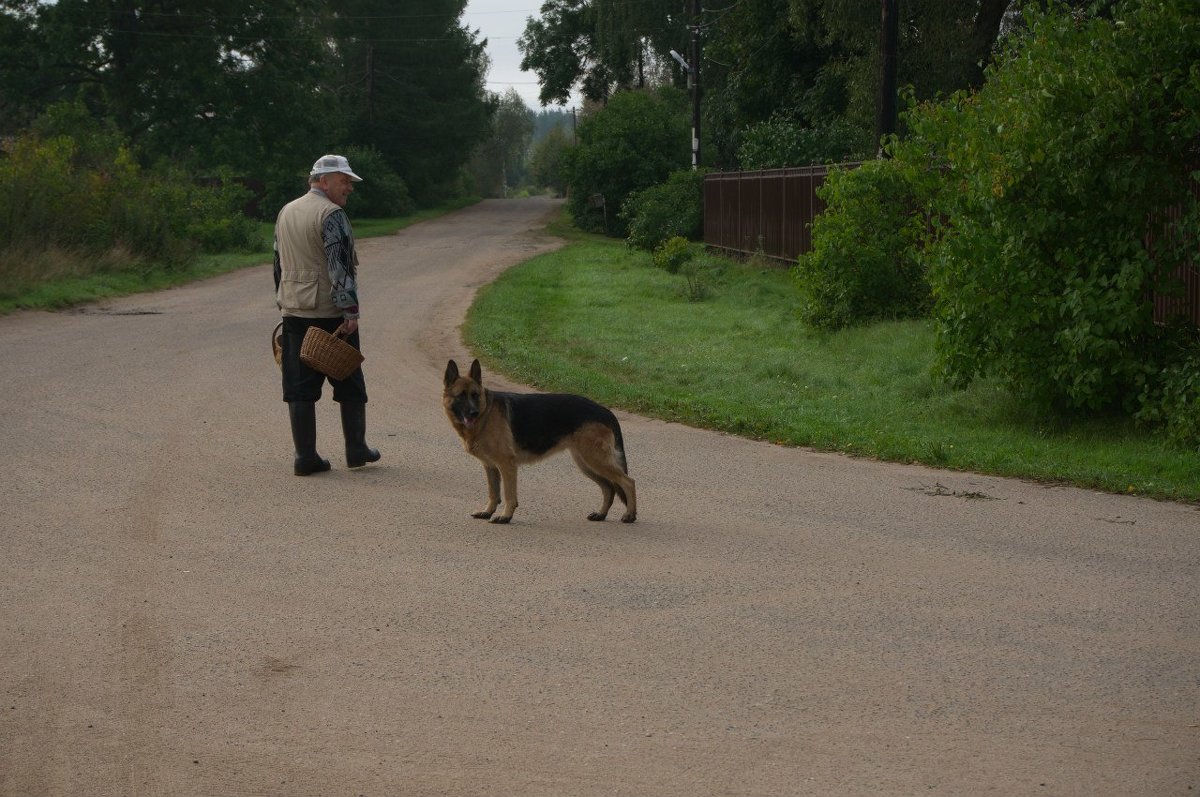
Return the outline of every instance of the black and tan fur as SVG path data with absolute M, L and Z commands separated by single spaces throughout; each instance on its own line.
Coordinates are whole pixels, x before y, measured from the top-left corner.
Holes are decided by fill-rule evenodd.
M 588 515 L 588 520 L 604 521 L 615 497 L 620 497 L 627 509 L 621 520 L 627 524 L 636 520 L 635 482 L 629 476 L 619 422 L 609 409 L 585 397 L 568 394 L 525 394 L 494 391 L 482 387 L 480 361 L 473 361 L 468 376 L 461 376 L 455 361 L 450 359 L 444 375 L 443 408 L 452 426 L 461 438 L 465 449 L 484 464 L 488 487 L 488 505 L 472 516 L 501 524 L 509 522 L 517 506 L 517 466 L 534 462 L 566 449 L 582 472 L 602 488 L 602 508 Z M 503 513 L 495 516 L 502 490 L 504 501 Z

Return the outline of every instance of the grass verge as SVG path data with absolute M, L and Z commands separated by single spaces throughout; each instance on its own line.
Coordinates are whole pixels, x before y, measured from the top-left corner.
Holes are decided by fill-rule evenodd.
M 185 265 L 175 266 L 153 263 L 136 262 L 118 252 L 99 257 L 83 258 L 76 254 L 60 251 L 44 251 L 21 253 L 7 252 L 0 262 L 19 263 L 20 273 L 5 274 L 0 281 L 0 316 L 21 309 L 53 310 L 99 300 L 171 287 L 271 261 L 273 224 L 265 222 L 261 226 L 261 246 L 254 251 L 230 254 L 201 255 Z M 393 234 L 401 229 L 475 203 L 478 199 L 470 198 L 450 202 L 398 218 L 353 220 L 355 236 L 359 239 Z
M 568 247 L 515 267 L 479 293 L 464 327 L 464 337 L 486 366 L 544 390 L 578 392 L 627 411 L 769 441 L 891 461 L 907 462 L 1191 502 L 1200 502 L 1200 474 L 1196 452 L 1178 449 L 1124 420 L 1074 422 L 1032 417 L 998 383 L 981 381 L 964 390 L 955 390 L 933 378 L 933 331 L 929 322 L 888 322 L 831 334 L 814 332 L 796 320 L 794 288 L 788 271 L 704 257 L 700 292 L 683 277 L 654 269 L 647 255 L 630 251 L 622 243 L 570 232 Z

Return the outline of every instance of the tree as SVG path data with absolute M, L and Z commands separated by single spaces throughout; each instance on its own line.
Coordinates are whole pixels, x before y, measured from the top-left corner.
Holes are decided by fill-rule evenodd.
M 574 111 L 555 108 L 543 108 L 535 112 L 534 123 L 533 144 L 536 144 L 553 130 L 558 129 L 565 129 L 567 136 L 573 135 L 575 122 Z
M 877 111 L 881 94 L 880 5 L 853 0 L 742 0 L 721 14 L 705 13 L 705 110 L 720 165 L 760 168 L 874 156 L 878 147 Z M 896 84 L 912 86 L 914 96 L 923 99 L 978 85 L 982 72 L 977 63 L 988 63 L 1003 14 L 1012 0 L 977 0 L 965 3 L 949 3 L 944 0 L 886 0 L 896 6 Z
M 685 167 L 690 161 L 689 123 L 687 99 L 678 89 L 665 88 L 655 91 L 623 91 L 613 96 L 605 107 L 579 124 L 579 145 L 572 152 L 568 168 L 571 191 L 568 206 L 577 224 L 621 237 L 627 236 L 626 221 L 618 216 L 630 193 L 664 182 L 671 172 Z
M 490 196 L 506 196 L 510 187 L 520 185 L 526 180 L 527 162 L 530 142 L 534 131 L 534 115 L 516 90 L 510 88 L 504 95 L 496 100 L 497 107 L 492 119 L 492 136 L 480 146 L 473 161 L 473 169 L 477 189 Z
M 408 0 L 401 11 L 389 0 L 347 0 L 333 8 L 316 0 L 61 0 L 50 4 L 31 0 L 0 0 L 0 41 L 21 57 L 0 62 L 1 107 L 11 128 L 22 126 L 56 101 L 81 99 L 97 119 L 111 119 L 147 163 L 161 158 L 210 176 L 222 165 L 269 182 L 270 207 L 301 188 L 306 168 L 319 154 L 357 144 L 378 152 L 421 201 L 431 201 L 453 189 L 473 147 L 488 134 L 491 108 L 483 82 L 486 69 L 485 43 L 459 23 L 466 0 Z
M 977 88 L 982 84 L 984 67 L 990 63 L 1002 18 L 1013 0 L 972 0 L 963 3 L 944 0 L 899 0 L 895 3 L 897 15 L 897 81 L 900 86 L 911 85 L 916 99 L 928 99 L 964 88 Z M 831 58 L 826 68 L 843 78 L 849 93 L 846 113 L 851 120 L 873 130 L 879 91 L 880 59 L 880 6 L 853 0 L 789 0 L 791 21 L 804 36 L 830 48 Z
M 3 34 L 25 54 L 21 59 L 6 58 L 0 69 L 0 81 L 11 88 L 4 98 L 4 108 L 17 110 L 20 117 L 32 117 L 59 100 L 83 99 L 97 118 L 110 118 L 146 158 L 165 158 L 198 168 L 219 165 L 259 169 L 309 140 L 317 124 L 309 116 L 326 57 L 322 6 L 315 0 L 196 0 L 183 6 L 175 3 L 140 3 L 133 0 L 64 0 L 51 4 L 7 1 L 4 5 Z
M 577 85 L 586 98 L 597 101 L 606 99 L 621 88 L 644 88 L 654 84 L 651 73 L 662 73 L 661 66 L 673 64 L 668 54 L 671 48 L 686 49 L 688 18 L 686 0 L 547 0 L 541 5 L 541 19 L 530 18 L 518 43 L 523 55 L 521 69 L 536 71 L 541 84 L 540 99 L 543 105 L 565 103 Z
M 1189 190 L 1200 126 L 1196 64 L 1200 62 L 1200 12 L 1191 0 L 1122 3 L 1109 18 L 1054 12 L 1036 19 L 1029 33 L 1017 37 L 979 92 L 921 108 L 910 117 L 910 135 L 896 144 L 896 158 L 916 170 L 934 167 L 945 188 L 936 193 L 930 216 L 941 233 L 932 252 L 929 276 L 935 299 L 939 359 L 946 374 L 959 384 L 992 374 L 1041 406 L 1079 413 L 1117 410 L 1144 411 L 1171 376 L 1178 341 L 1152 321 L 1151 294 L 1171 287 L 1171 276 L 1192 255 L 1200 228 L 1200 205 Z M 1156 252 L 1144 245 L 1148 222 L 1172 206 L 1178 210 L 1174 236 L 1162 236 Z M 1199 356 L 1178 383 L 1192 385 L 1188 402 L 1200 401 Z M 1200 355 L 1193 328 L 1184 348 Z
M 530 174 L 535 186 L 551 188 L 559 197 L 566 194 L 568 185 L 566 166 L 568 154 L 573 145 L 569 136 L 559 125 L 550 129 L 534 147 L 530 160 Z
M 490 117 L 496 107 L 483 86 L 487 71 L 486 42 L 459 23 L 467 0 L 409 0 L 400 14 L 393 0 L 349 0 L 338 4 L 336 30 L 341 69 L 338 79 L 330 88 L 330 99 L 345 108 L 349 140 L 376 148 L 404 179 L 418 203 L 427 204 L 456 191 L 462 170 L 476 146 L 490 134 Z

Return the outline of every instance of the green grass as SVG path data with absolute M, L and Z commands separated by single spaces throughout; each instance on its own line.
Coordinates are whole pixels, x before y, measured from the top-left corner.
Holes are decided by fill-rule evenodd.
M 271 261 L 273 224 L 265 221 L 259 228 L 261 245 L 253 251 L 230 254 L 202 255 L 182 267 L 124 261 L 114 256 L 90 259 L 60 251 L 27 252 L 19 257 L 12 253 L 2 261 L 21 261 L 24 273 L 38 274 L 36 279 L 10 274 L 0 274 L 0 316 L 21 309 L 53 310 L 99 300 L 171 287 Z M 356 239 L 361 239 L 392 234 L 415 223 L 436 217 L 477 202 L 476 197 L 454 201 L 398 218 L 353 220 Z
M 1178 449 L 1126 421 L 1066 422 L 1033 417 L 997 384 L 981 382 L 957 391 L 931 376 L 933 332 L 929 322 L 888 322 L 831 334 L 814 333 L 796 319 L 794 287 L 788 271 L 709 258 L 708 299 L 688 301 L 683 278 L 653 268 L 647 255 L 631 252 L 623 244 L 572 232 L 569 247 L 517 266 L 480 292 L 463 329 L 468 342 L 486 366 L 544 390 L 577 392 L 632 412 L 769 441 L 891 461 L 908 462 L 1192 502 L 1200 501 L 1200 460 L 1196 452 Z

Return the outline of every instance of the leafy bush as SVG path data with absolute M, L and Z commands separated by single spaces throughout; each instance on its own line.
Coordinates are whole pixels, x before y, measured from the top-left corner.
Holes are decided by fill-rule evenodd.
M 229 179 L 216 188 L 197 184 L 188 175 L 163 167 L 151 171 L 140 167 L 131 150 L 108 129 L 73 114 L 69 108 L 52 111 L 34 130 L 11 141 L 9 156 L 0 160 L 0 237 L 12 251 L 20 252 L 32 245 L 79 253 L 94 258 L 117 249 L 132 257 L 169 265 L 183 263 L 198 250 L 222 251 L 259 246 L 257 226 L 239 213 L 246 192 Z
M 387 218 L 409 214 L 414 210 L 415 206 L 404 181 L 387 162 L 379 151 L 372 147 L 348 146 L 343 153 L 352 165 L 353 170 L 364 179 L 354 185 L 355 190 L 350 200 L 349 210 L 356 216 L 364 218 Z
M 1182 347 L 1174 358 L 1163 367 L 1157 378 L 1150 381 L 1140 398 L 1141 405 L 1136 418 L 1144 424 L 1164 427 L 1169 440 L 1181 446 L 1200 452 L 1200 344 L 1192 330 L 1190 345 Z
M 579 144 L 569 151 L 566 164 L 571 190 L 567 205 L 578 227 L 619 237 L 626 237 L 629 232 L 620 213 L 628 195 L 660 183 L 690 160 L 689 123 L 683 94 L 677 90 L 664 88 L 657 91 L 624 91 L 613 96 L 604 108 L 581 122 L 578 129 Z M 595 195 L 603 198 L 603 204 L 590 202 Z
M 704 170 L 689 169 L 671 172 L 666 182 L 631 194 L 622 207 L 621 215 L 629 230 L 628 242 L 636 248 L 651 251 L 664 241 L 675 236 L 696 239 L 701 236 L 703 224 L 703 196 Z
M 875 147 L 872 143 L 870 133 L 841 117 L 836 117 L 827 123 L 817 127 L 804 127 L 786 116 L 777 114 L 769 120 L 750 127 L 744 132 L 738 150 L 738 159 L 744 169 L 752 170 L 834 163 L 874 156 Z
M 652 258 L 655 266 L 671 274 L 678 274 L 684 264 L 693 258 L 695 253 L 691 245 L 686 238 L 678 236 L 668 239 L 654 250 Z
M 258 250 L 270 242 L 262 240 L 258 222 L 239 211 L 252 198 L 252 192 L 227 173 L 221 176 L 216 185 L 200 191 L 194 191 L 189 202 L 193 211 L 184 228 L 183 237 L 196 243 L 203 251 L 211 253 Z
M 944 171 L 946 188 L 935 197 L 935 217 L 949 219 L 950 230 L 933 248 L 929 275 L 934 295 L 940 369 L 958 384 L 992 372 L 1038 404 L 1070 411 L 1134 410 L 1147 385 L 1162 379 L 1166 334 L 1152 322 L 1151 295 L 1179 265 L 1183 246 L 1149 255 L 1142 243 L 1151 215 L 1175 204 L 1186 208 L 1178 229 L 1196 233 L 1200 216 L 1196 203 L 1186 204 L 1192 146 L 1200 137 L 1200 11 L 1190 0 L 1120 3 L 1109 18 L 1087 18 L 1057 11 L 1030 18 L 1030 29 L 998 61 L 982 90 L 939 106 L 925 106 L 909 116 L 910 140 L 896 148 L 897 157 L 913 164 L 933 158 Z
M 834 329 L 878 319 L 920 316 L 928 311 L 931 297 L 922 259 L 924 241 L 929 228 L 927 200 L 901 164 L 893 160 L 870 161 L 855 169 L 833 171 L 818 192 L 828 208 L 813 221 L 813 250 L 799 258 L 795 272 L 802 296 L 800 312 L 804 321 L 814 327 Z
M 694 302 L 702 301 L 712 294 L 712 283 L 719 277 L 722 271 L 722 261 L 707 254 L 701 254 L 701 249 L 681 236 L 675 236 L 661 243 L 652 253 L 652 261 L 654 266 L 671 274 L 679 274 L 684 278 L 681 293 L 687 300 Z

